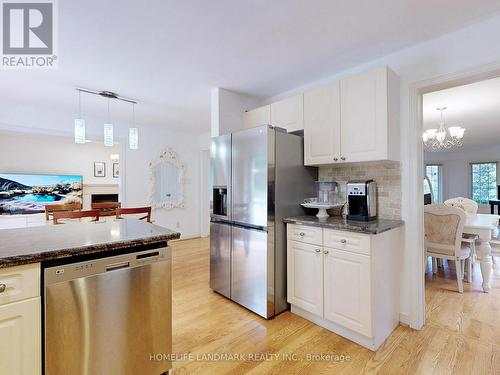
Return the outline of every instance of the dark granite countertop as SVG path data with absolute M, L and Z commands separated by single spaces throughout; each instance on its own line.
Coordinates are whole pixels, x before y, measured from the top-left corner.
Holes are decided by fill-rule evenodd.
M 320 219 L 315 216 L 298 216 L 296 217 L 284 218 L 284 222 L 288 223 L 313 226 L 338 230 L 369 234 L 378 234 L 401 226 L 405 223 L 400 220 L 377 219 L 369 222 L 364 222 L 347 220 L 339 216 L 331 216 L 325 219 Z
M 157 244 L 161 245 L 171 240 L 179 238 L 181 234 L 143 221 L 122 219 L 102 222 L 88 222 L 57 225 L 48 225 L 36 227 L 0 230 L 0 268 L 38 262 L 46 260 L 63 258 L 94 253 L 103 253 L 142 245 Z

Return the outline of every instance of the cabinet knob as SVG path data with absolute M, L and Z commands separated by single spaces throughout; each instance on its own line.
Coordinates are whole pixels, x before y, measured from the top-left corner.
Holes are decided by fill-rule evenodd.
M 299 234 L 301 237 L 305 236 L 305 233 L 304 232 L 300 232 Z
M 315 250 L 316 253 L 320 253 L 322 251 L 319 249 L 315 249 Z
M 348 241 L 346 239 L 342 239 L 339 241 L 343 244 L 344 244 Z
M 346 159 L 346 158 L 342 156 L 341 159 L 341 160 L 345 161 Z
M 0 293 L 3 293 L 6 289 L 6 284 L 0 283 Z
M 332 160 L 337 161 L 338 161 L 338 158 L 336 157 Z
M 330 252 L 328 250 L 324 250 L 323 253 L 324 254 L 326 255 Z

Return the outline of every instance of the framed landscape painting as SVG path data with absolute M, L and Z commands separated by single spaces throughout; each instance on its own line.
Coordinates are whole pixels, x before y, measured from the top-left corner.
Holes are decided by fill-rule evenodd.
M 53 175 L 31 174 L 4 174 L 0 173 L 0 214 L 31 214 L 45 212 L 45 204 L 51 204 L 82 203 L 82 195 L 83 177 L 78 175 Z

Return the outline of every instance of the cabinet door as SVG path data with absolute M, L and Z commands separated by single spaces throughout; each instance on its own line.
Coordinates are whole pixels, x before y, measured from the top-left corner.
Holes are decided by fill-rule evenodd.
M 288 282 L 287 299 L 289 303 L 319 316 L 323 316 L 323 257 L 321 247 L 289 240 L 287 248 L 287 274 Z
M 295 96 L 271 104 L 271 124 L 274 126 L 283 128 L 290 132 L 301 130 L 304 128 L 303 121 L 303 94 Z
M 340 82 L 335 83 L 304 93 L 304 165 L 330 164 L 339 160 L 340 154 Z
M 325 247 L 324 268 L 324 283 L 325 287 L 324 294 L 324 311 L 326 319 L 364 335 L 368 337 L 372 337 L 371 310 L 370 260 L 370 257 L 345 251 L 328 248 Z
M 379 160 L 387 159 L 388 104 L 387 99 L 387 68 L 383 67 L 345 79 L 341 81 L 341 155 L 342 161 L 351 162 Z
M 41 343 L 40 298 L 33 298 L 33 299 L 16 302 L 0 306 L 0 373 L 5 374 L 28 375 L 35 375 L 40 374 L 41 368 Z
M 243 124 L 245 129 L 257 127 L 263 125 L 271 125 L 271 110 L 270 105 L 266 105 L 243 113 Z

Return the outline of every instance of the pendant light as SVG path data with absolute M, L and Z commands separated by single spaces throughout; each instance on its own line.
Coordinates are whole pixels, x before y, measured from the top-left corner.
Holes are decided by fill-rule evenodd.
M 138 148 L 138 129 L 135 125 L 135 103 L 132 103 L 132 126 L 134 127 L 129 128 L 129 148 L 132 150 L 137 150 Z
M 110 117 L 110 100 L 108 97 L 107 107 L 108 105 L 108 123 L 104 123 L 104 145 L 108 147 L 112 147 L 114 146 L 113 125 L 111 122 Z
M 78 90 L 78 116 L 79 117 L 74 120 L 74 137 L 75 143 L 80 144 L 84 144 L 86 140 L 85 127 L 85 121 L 82 117 L 81 104 L 81 92 L 82 91 Z
M 75 120 L 75 143 L 86 143 L 85 136 L 85 122 L 82 118 L 81 113 L 81 99 L 80 95 L 82 92 L 88 94 L 96 95 L 107 99 L 107 120 L 103 125 L 104 141 L 104 145 L 108 147 L 114 147 L 114 127 L 111 121 L 110 110 L 110 100 L 117 100 L 130 103 L 132 104 L 132 128 L 129 128 L 129 149 L 138 149 L 138 129 L 135 125 L 135 104 L 137 104 L 136 100 L 120 96 L 114 92 L 110 91 L 101 91 L 85 88 L 77 88 L 79 95 L 79 118 Z

